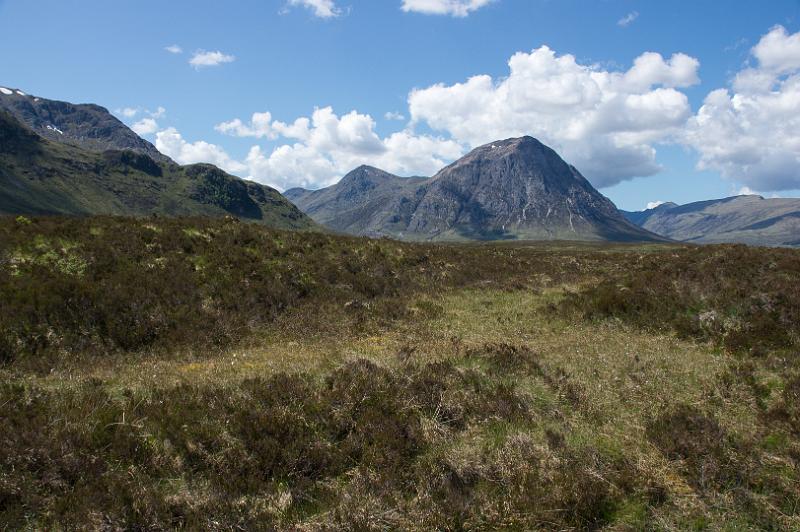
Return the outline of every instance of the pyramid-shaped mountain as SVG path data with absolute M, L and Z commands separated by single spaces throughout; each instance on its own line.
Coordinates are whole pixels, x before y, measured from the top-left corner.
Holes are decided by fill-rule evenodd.
M 492 143 L 479 147 L 430 178 L 401 178 L 371 167 L 360 167 L 346 176 L 336 185 L 316 191 L 293 189 L 285 193 L 287 197 L 318 222 L 340 232 L 372 236 L 386 236 L 414 240 L 497 240 L 501 239 L 546 240 L 655 241 L 662 238 L 631 223 L 573 167 L 565 162 L 555 151 L 533 138 L 525 136 Z

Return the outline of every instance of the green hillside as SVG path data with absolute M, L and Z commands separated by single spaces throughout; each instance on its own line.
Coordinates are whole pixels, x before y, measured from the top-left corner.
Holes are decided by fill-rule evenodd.
M 6 113 L 0 112 L 0 214 L 42 215 L 46 214 L 85 215 L 101 214 L 108 215 L 143 216 L 150 215 L 219 217 L 229 215 L 272 227 L 290 229 L 307 229 L 316 227 L 315 223 L 272 188 L 232 176 L 213 166 L 203 164 L 182 166 L 169 162 L 156 162 L 147 155 L 128 151 L 92 152 L 70 145 L 44 139 Z

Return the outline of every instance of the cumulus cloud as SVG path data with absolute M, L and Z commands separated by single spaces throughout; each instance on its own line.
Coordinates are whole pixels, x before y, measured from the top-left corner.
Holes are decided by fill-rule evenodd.
M 141 119 L 130 125 L 131 129 L 137 134 L 141 136 L 154 134 L 159 130 L 159 126 L 157 120 L 166 116 L 166 110 L 164 107 L 160 106 L 154 111 L 148 109 L 128 107 L 116 110 L 115 113 L 120 116 L 129 121 L 140 115 Z
M 665 203 L 664 201 L 660 201 L 648 202 L 645 210 L 649 210 L 654 209 Z
M 268 112 L 263 113 L 254 113 L 249 124 L 245 124 L 238 118 L 230 121 L 221 123 L 215 126 L 215 130 L 224 134 L 240 137 L 247 137 L 275 139 L 277 136 L 277 132 L 273 131 L 272 124 L 272 115 Z
M 696 149 L 700 156 L 698 168 L 702 170 L 714 170 L 733 181 L 756 190 L 776 191 L 800 188 L 800 33 L 790 34 L 780 25 L 768 32 L 751 51 L 757 65 L 745 68 L 736 75 L 729 89 L 721 88 L 708 94 L 696 115 L 690 119 L 686 129 L 685 142 Z
M 634 12 L 629 13 L 623 17 L 617 22 L 618 26 L 623 27 L 627 27 L 633 23 L 639 16 L 639 13 L 636 11 L 632 11 Z
M 535 136 L 558 151 L 599 187 L 610 186 L 627 179 L 655 174 L 659 171 L 654 144 L 670 139 L 679 132 L 692 113 L 687 96 L 678 89 L 697 84 L 699 61 L 684 54 L 675 54 L 668 59 L 654 52 L 640 55 L 629 70 L 622 72 L 604 70 L 596 66 L 579 64 L 572 55 L 558 55 L 546 45 L 527 53 L 516 53 L 508 62 L 510 73 L 506 78 L 495 79 L 487 75 L 478 75 L 453 85 L 440 84 L 412 91 L 408 98 L 412 123 L 425 123 L 435 130 L 448 132 L 455 141 L 474 147 L 498 139 L 529 134 Z
M 316 108 L 310 117 L 301 117 L 289 123 L 273 120 L 270 112 L 255 113 L 247 123 L 237 119 L 217 125 L 216 130 L 233 136 L 275 140 L 283 139 L 284 143 L 268 152 L 260 146 L 252 146 L 243 164 L 252 179 L 282 189 L 298 186 L 316 188 L 334 183 L 343 175 L 361 164 L 370 164 L 401 175 L 420 174 L 432 174 L 446 164 L 464 153 L 464 149 L 458 142 L 427 135 L 418 135 L 410 131 L 400 131 L 382 139 L 375 131 L 375 121 L 369 116 L 355 111 L 339 116 L 330 107 Z
M 179 54 L 183 53 L 183 49 L 179 46 L 174 44 L 166 47 L 165 48 L 166 51 L 172 54 Z
M 202 141 L 194 142 L 187 142 L 175 128 L 168 128 L 156 134 L 156 148 L 161 152 L 181 164 L 208 163 L 213 164 L 231 173 L 241 173 L 247 170 L 246 166 L 230 157 L 222 147 Z
M 758 60 L 760 68 L 777 73 L 796 71 L 800 68 L 800 32 L 790 35 L 783 26 L 774 26 L 760 41 L 752 50 L 753 56 Z
M 546 46 L 510 57 L 508 74 L 500 79 L 481 74 L 451 85 L 439 84 L 410 91 L 408 99 L 410 122 L 406 129 L 381 137 L 371 116 L 354 111 L 339 116 L 329 107 L 317 108 L 312 114 L 287 122 L 276 120 L 269 112 L 255 113 L 247 120 L 236 119 L 216 125 L 216 130 L 227 135 L 276 142 L 278 147 L 253 146 L 241 162 L 229 156 L 221 147 L 204 142 L 186 142 L 174 128 L 157 133 L 157 148 L 180 162 L 211 161 L 227 170 L 282 189 L 294 186 L 314 188 L 331 184 L 359 164 L 371 164 L 399 174 L 430 175 L 469 149 L 497 139 L 532 134 L 558 151 L 598 187 L 607 187 L 628 179 L 657 173 L 656 148 L 663 143 L 679 143 L 695 148 L 699 155 L 698 169 L 718 171 L 744 190 L 780 191 L 800 188 L 800 33 L 790 34 L 780 25 L 769 31 L 751 51 L 753 65 L 742 69 L 728 87 L 711 91 L 695 114 L 682 90 L 698 83 L 699 60 L 678 52 L 669 58 L 653 52 L 642 53 L 626 71 L 579 63 L 572 54 L 559 55 Z M 388 120 L 405 120 L 404 114 L 391 112 L 383 116 Z M 142 120 L 141 131 L 152 131 L 152 124 Z M 163 110 L 145 116 L 155 121 Z M 420 135 L 416 130 L 435 132 Z
M 315 16 L 321 18 L 333 18 L 339 16 L 341 13 L 341 9 L 337 7 L 334 0 L 288 0 L 287 7 L 294 7 L 299 6 L 304 7 L 312 11 Z
M 127 107 L 128 108 L 117 109 L 115 112 L 119 115 L 129 119 L 135 117 L 139 113 L 139 109 Z
M 136 134 L 141 136 L 148 135 L 152 134 L 157 132 L 159 128 L 158 124 L 156 120 L 152 118 L 145 118 L 137 122 L 132 125 L 131 128 Z
M 441 15 L 448 15 L 456 17 L 466 17 L 471 12 L 481 8 L 493 2 L 495 0 L 403 0 L 401 8 L 404 12 L 415 12 L 424 14 Z
M 190 65 L 197 69 L 216 66 L 235 61 L 235 56 L 226 54 L 219 51 L 209 51 L 199 50 L 193 54 L 189 61 Z

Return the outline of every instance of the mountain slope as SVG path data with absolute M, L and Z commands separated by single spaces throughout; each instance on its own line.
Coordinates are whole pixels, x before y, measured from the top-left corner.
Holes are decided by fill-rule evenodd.
M 54 142 L 40 136 L 7 113 L 0 111 L 0 214 L 25 214 L 40 215 L 51 214 L 82 215 L 103 214 L 118 215 L 219 216 L 232 215 L 273 227 L 292 229 L 305 229 L 315 227 L 315 223 L 273 189 L 232 176 L 213 166 L 201 164 L 182 167 L 172 162 L 155 161 L 147 155 L 130 151 L 109 151 L 98 153 L 67 144 Z
M 650 210 L 625 214 L 628 219 L 648 230 L 673 239 L 701 243 L 742 243 L 754 245 L 779 246 L 800 246 L 800 199 L 766 199 L 760 196 L 750 195 L 691 203 L 684 205 L 666 204 Z
M 0 111 L 6 111 L 39 135 L 52 141 L 68 144 L 92 151 L 125 150 L 145 154 L 157 161 L 166 162 L 170 159 L 162 154 L 149 142 L 143 139 L 101 106 L 90 104 L 75 104 L 32 96 L 19 90 L 0 87 Z
M 388 235 L 402 237 L 407 228 L 407 220 L 412 212 L 411 207 L 415 205 L 413 201 L 420 186 L 427 181 L 425 177 L 402 178 L 369 166 L 361 166 L 348 174 L 336 185 L 323 189 L 312 191 L 297 188 L 288 190 L 284 194 L 288 199 L 296 204 L 315 221 L 340 232 L 368 236 L 384 236 Z
M 643 226 L 649 218 L 657 214 L 678 206 L 678 204 L 671 202 L 665 202 L 653 208 L 642 211 L 636 211 L 632 212 L 628 211 L 619 211 L 630 221 L 639 226 Z
M 285 195 L 315 220 L 336 230 L 353 234 L 390 236 L 409 239 L 428 240 L 558 239 L 575 240 L 652 241 L 661 239 L 627 221 L 609 200 L 596 191 L 576 169 L 563 161 L 556 152 L 530 136 L 494 142 L 478 148 L 430 178 L 400 178 L 370 167 L 362 167 L 345 176 L 340 183 L 319 191 L 289 190 Z

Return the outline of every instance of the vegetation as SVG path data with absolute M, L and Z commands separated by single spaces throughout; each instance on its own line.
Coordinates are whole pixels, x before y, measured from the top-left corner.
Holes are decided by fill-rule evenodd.
M 617 246 L 563 244 L 424 245 L 271 230 L 230 220 L 6 218 L 0 222 L 0 316 L 3 362 L 0 372 L 0 527 L 42 529 L 401 529 L 783 530 L 800 528 L 800 358 L 798 354 L 799 252 L 739 247 Z
M 101 108 L 100 117 L 118 123 L 123 140 L 128 134 L 153 151 L 149 155 L 132 151 L 111 150 L 100 153 L 43 138 L 0 109 L 0 214 L 27 215 L 57 214 L 78 216 L 99 215 L 147 216 L 151 215 L 224 217 L 230 215 L 259 224 L 282 229 L 312 229 L 318 226 L 274 189 L 230 175 L 211 165 L 203 164 L 179 166 L 157 152 L 154 147 L 139 138 Z M 73 119 L 83 112 L 66 113 Z M 79 135 L 85 141 L 95 135 Z M 112 134 L 114 130 L 106 128 L 105 133 Z
M 587 317 L 615 317 L 649 329 L 671 328 L 683 336 L 716 342 L 732 351 L 744 351 L 759 356 L 773 350 L 790 350 L 800 348 L 800 254 L 793 250 L 756 248 L 742 245 L 688 248 L 669 256 L 642 256 L 625 268 L 565 300 L 564 306 L 582 312 Z

